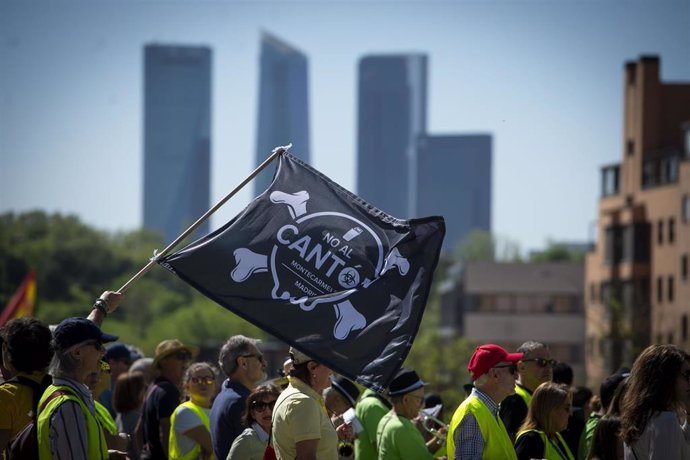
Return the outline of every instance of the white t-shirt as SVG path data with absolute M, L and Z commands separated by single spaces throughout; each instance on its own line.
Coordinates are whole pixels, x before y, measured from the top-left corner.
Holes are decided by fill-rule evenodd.
M 180 450 L 183 454 L 187 454 L 189 452 L 196 446 L 196 442 L 190 438 L 182 434 L 183 433 L 198 426 L 203 426 L 202 420 L 190 409 L 184 406 L 180 406 L 175 411 L 175 420 L 174 425 L 172 428 L 175 432 Z M 203 410 L 210 418 L 210 409 L 203 408 Z

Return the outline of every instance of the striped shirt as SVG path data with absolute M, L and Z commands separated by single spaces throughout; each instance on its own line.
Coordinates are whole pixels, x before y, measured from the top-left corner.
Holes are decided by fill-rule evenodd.
M 67 401 L 60 405 L 51 418 L 49 437 L 51 450 L 55 460 L 88 460 L 88 440 L 86 420 L 79 404 L 73 401 Z M 69 386 L 82 399 L 95 418 L 95 407 L 91 393 L 85 385 L 74 380 L 66 378 L 54 378 L 54 386 Z
M 481 460 L 483 453 L 485 443 L 478 424 L 475 417 L 471 413 L 467 413 L 459 425 L 455 432 L 455 451 L 454 460 Z M 471 395 L 476 397 L 482 401 L 490 411 L 494 417 L 498 416 L 499 406 L 487 395 L 473 387 Z

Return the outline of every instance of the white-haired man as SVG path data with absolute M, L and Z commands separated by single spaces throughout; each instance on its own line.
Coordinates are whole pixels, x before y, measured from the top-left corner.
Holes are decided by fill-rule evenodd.
M 474 386 L 469 397 L 463 401 L 455 412 L 450 423 L 447 441 L 448 459 L 471 459 L 484 458 L 512 460 L 517 459 L 513 445 L 503 423 L 498 415 L 499 405 L 506 397 L 514 393 L 516 364 L 522 357 L 521 353 L 510 354 L 498 345 L 486 344 L 478 347 L 470 359 L 468 366 Z

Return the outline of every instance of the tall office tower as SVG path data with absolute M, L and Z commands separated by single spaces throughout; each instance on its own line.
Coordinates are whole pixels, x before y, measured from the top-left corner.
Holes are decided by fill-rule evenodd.
M 599 201 L 597 225 L 598 241 L 586 256 L 585 295 L 586 330 L 585 349 L 589 384 L 597 383 L 622 365 L 629 365 L 643 348 L 651 344 L 673 343 L 687 351 L 690 343 L 690 81 L 667 83 L 660 80 L 660 62 L 657 56 L 643 56 L 637 61 L 628 62 L 625 66 L 623 81 L 624 103 L 621 162 L 601 168 L 601 196 Z
M 259 111 L 256 159 L 256 165 L 261 164 L 275 147 L 292 143 L 290 153 L 306 162 L 310 162 L 309 143 L 308 79 L 307 56 L 279 39 L 267 33 L 263 33 L 261 41 Z M 263 193 L 271 183 L 275 166 L 270 165 L 255 178 L 255 196 Z
M 424 135 L 419 137 L 417 157 L 417 185 L 416 216 L 443 215 L 446 223 L 446 236 L 444 240 L 443 252 L 450 251 L 474 230 L 491 231 L 492 147 L 492 136 L 487 134 L 475 135 Z
M 173 240 L 209 209 L 210 193 L 210 120 L 211 98 L 211 48 L 205 47 L 146 45 L 144 53 L 144 226 L 162 232 L 167 243 Z M 210 225 L 206 222 L 197 230 L 197 235 L 208 233 Z
M 426 131 L 427 67 L 427 56 L 419 54 L 403 55 L 383 55 L 363 57 L 359 63 L 357 193 L 372 204 L 386 212 L 400 218 L 413 217 L 416 207 L 416 149 L 417 137 Z

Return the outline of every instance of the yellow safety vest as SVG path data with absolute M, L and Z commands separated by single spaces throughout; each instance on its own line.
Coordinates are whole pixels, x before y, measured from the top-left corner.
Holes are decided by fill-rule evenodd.
M 39 403 L 39 408 L 44 408 L 38 412 L 37 426 L 39 446 L 39 456 L 40 460 L 52 460 L 53 457 L 49 439 L 50 429 L 50 422 L 53 415 L 62 404 L 68 401 L 74 401 L 79 405 L 85 418 L 87 433 L 86 432 L 88 445 L 87 454 L 89 459 L 108 459 L 109 455 L 103 430 L 97 419 L 90 411 L 86 404 L 73 389 L 68 386 L 62 386 L 50 385 L 43 394 Z M 43 403 L 57 391 L 66 393 L 52 399 L 43 407 Z
M 499 416 L 494 416 L 486 405 L 477 397 L 472 395 L 463 401 L 453 415 L 449 428 L 447 439 L 447 457 L 451 459 L 455 458 L 455 432 L 465 416 L 469 413 L 475 417 L 484 441 L 484 448 L 482 456 L 484 460 L 502 459 L 505 460 L 518 460 L 512 443 L 504 424 Z
M 530 406 L 532 395 L 526 389 L 521 386 L 517 384 L 515 386 L 515 393 L 519 395 L 524 401 L 528 409 Z
M 528 432 L 535 432 L 539 434 L 544 444 L 544 451 L 543 458 L 549 460 L 575 460 L 573 455 L 569 448 L 560 434 L 561 433 L 556 433 L 556 435 L 559 445 L 555 445 L 547 436 L 543 431 L 532 429 L 519 432 L 516 438 L 516 441 L 524 434 Z
M 205 412 L 202 407 L 195 404 L 190 400 L 179 405 L 173 413 L 170 419 L 169 450 L 169 460 L 195 460 L 201 455 L 201 446 L 198 444 L 189 452 L 186 455 L 181 452 L 177 441 L 177 437 L 174 428 L 177 410 L 181 407 L 185 407 L 191 410 L 199 417 L 206 429 L 206 430 L 210 432 L 210 422 L 209 417 Z
M 96 410 L 96 417 L 104 431 L 112 435 L 117 436 L 119 433 L 116 424 L 109 411 L 98 401 L 94 401 Z

